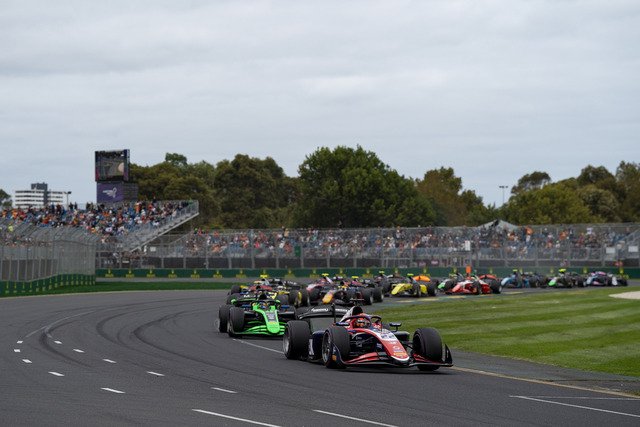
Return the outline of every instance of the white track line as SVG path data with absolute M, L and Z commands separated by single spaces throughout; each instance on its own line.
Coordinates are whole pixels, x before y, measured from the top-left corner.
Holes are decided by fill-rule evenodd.
M 16 353 L 20 353 L 22 351 L 19 349 L 14 349 L 15 354 Z
M 74 352 L 80 353 L 84 353 L 84 351 L 80 349 L 73 349 Z
M 115 364 L 118 362 L 108 359 L 101 359 L 104 361 L 108 363 Z
M 64 377 L 64 374 L 59 373 L 54 371 L 49 371 L 49 373 L 55 376 L 62 377 Z
M 54 343 L 58 345 L 60 345 L 63 343 L 61 341 L 55 340 Z
M 526 396 L 530 398 L 549 399 L 561 399 L 592 400 L 609 400 L 632 401 L 640 401 L 640 398 L 636 398 L 630 397 L 627 398 L 623 397 L 600 397 L 578 396 Z
M 231 416 L 214 412 L 207 411 L 199 409 L 192 409 L 193 411 L 201 413 L 220 417 L 248 423 L 258 425 L 270 427 L 279 427 L 279 426 L 272 424 L 265 423 L 247 419 Z
M 233 394 L 237 394 L 239 392 L 235 391 L 226 389 L 215 387 L 211 387 L 211 389 L 216 390 L 222 392 Z
M 24 343 L 23 342 L 22 340 L 19 340 L 15 343 L 20 344 Z
M 315 412 L 329 415 L 347 419 L 358 421 L 371 424 L 389 427 L 398 427 L 394 425 L 377 422 L 345 415 L 319 410 L 312 410 Z
M 109 388 L 103 388 L 105 387 L 101 388 L 101 389 L 106 391 L 118 394 L 125 394 L 125 392 L 123 391 L 118 390 Z
M 251 346 L 259 348 L 265 350 L 277 353 L 282 354 L 282 350 L 277 350 L 270 348 L 247 342 L 242 340 L 236 339 L 232 339 L 237 342 L 238 342 Z
M 636 414 L 632 414 L 614 411 L 596 408 L 584 406 L 565 403 L 557 402 L 549 400 L 535 398 L 531 397 L 523 396 L 511 396 L 509 397 L 533 401 L 553 404 L 589 410 L 608 413 L 626 416 L 631 417 L 640 418 L 640 415 Z
M 31 360 L 27 359 L 22 359 L 23 362 L 27 364 L 31 364 L 32 362 Z
M 166 376 L 163 374 L 151 371 L 147 371 L 147 373 L 153 375 L 161 377 L 162 377 Z

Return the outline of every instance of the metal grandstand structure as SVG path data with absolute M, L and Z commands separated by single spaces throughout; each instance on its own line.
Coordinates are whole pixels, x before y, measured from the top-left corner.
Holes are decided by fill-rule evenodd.
M 226 230 L 163 236 L 140 246 L 133 252 L 115 251 L 98 253 L 97 268 L 292 268 L 445 267 L 472 264 L 478 267 L 509 267 L 536 268 L 566 266 L 598 267 L 615 266 L 640 267 L 640 224 L 567 224 L 520 226 L 440 227 L 353 229 L 324 229 Z

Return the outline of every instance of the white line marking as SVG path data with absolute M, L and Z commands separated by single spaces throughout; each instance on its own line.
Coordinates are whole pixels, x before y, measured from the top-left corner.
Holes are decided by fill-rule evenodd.
M 338 414 L 330 412 L 328 412 L 320 410 L 312 410 L 315 412 L 334 416 L 358 421 L 371 424 L 389 427 L 398 427 L 394 425 L 377 422 L 355 417 Z
M 33 362 L 28 359 L 22 359 L 23 362 L 29 364 L 30 364 L 32 363 Z
M 109 359 L 101 359 L 104 361 L 108 363 L 112 363 L 113 364 L 118 363 L 114 361 Z
M 15 354 L 16 353 L 20 353 L 22 351 L 19 349 L 14 349 Z
M 215 387 L 211 387 L 211 389 L 227 393 L 233 394 L 237 394 L 238 392 L 231 390 Z
M 558 402 L 530 397 L 524 396 L 510 396 L 510 397 L 540 402 L 553 404 L 589 410 L 608 413 L 626 416 L 640 418 L 640 415 L 620 412 L 602 409 L 584 406 Z
M 232 416 L 227 415 L 214 412 L 207 411 L 199 409 L 192 409 L 193 411 L 205 414 L 212 415 L 233 420 L 240 421 L 257 425 L 265 426 L 270 427 L 279 427 L 279 426 L 272 424 L 265 423 L 251 420 Z
M 22 344 L 23 342 L 24 341 L 20 340 L 15 343 L 19 344 Z
M 56 344 L 59 345 L 63 344 L 62 343 L 62 342 L 57 340 L 53 342 Z
M 162 377 L 166 376 L 163 374 L 151 371 L 147 371 L 147 373 L 153 375 L 161 377 Z
M 74 352 L 80 353 L 84 353 L 84 351 L 80 349 L 73 349 Z
M 49 373 L 55 376 L 62 377 L 64 377 L 64 374 L 58 373 L 59 372 L 49 371 Z
M 262 349 L 273 352 L 277 353 L 282 354 L 282 350 L 277 350 L 262 346 L 244 341 L 237 339 L 234 338 L 233 340 L 244 344 Z
M 118 390 L 109 388 L 100 388 L 103 390 L 114 393 L 119 394 L 125 394 L 125 392 L 123 391 Z

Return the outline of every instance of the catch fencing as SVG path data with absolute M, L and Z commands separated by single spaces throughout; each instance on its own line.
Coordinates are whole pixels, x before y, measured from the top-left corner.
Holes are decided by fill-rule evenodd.
M 4 217 L 0 222 L 0 296 L 15 293 L 36 293 L 53 287 L 94 283 L 95 279 L 96 246 L 99 239 L 81 228 L 39 226 L 26 223 L 18 223 Z
M 190 233 L 185 235 L 164 236 L 134 252 L 115 252 L 111 250 L 98 250 L 96 267 L 107 269 L 205 269 L 328 268 L 422 268 L 473 265 L 479 268 L 502 267 L 538 268 L 549 267 L 640 267 L 640 255 L 638 248 L 640 236 L 640 224 L 582 224 L 535 226 L 509 226 L 393 228 L 357 229 L 324 229 L 232 230 Z

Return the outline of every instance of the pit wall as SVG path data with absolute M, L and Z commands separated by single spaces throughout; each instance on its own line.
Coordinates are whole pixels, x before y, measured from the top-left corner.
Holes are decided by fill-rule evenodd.
M 235 278 L 241 280 L 247 278 L 255 278 L 264 275 L 289 279 L 315 279 L 325 273 L 332 277 L 337 275 L 345 277 L 357 276 L 363 278 L 370 278 L 382 271 L 386 274 L 394 273 L 404 275 L 411 273 L 415 275 L 424 274 L 437 278 L 447 276 L 452 273 L 459 272 L 463 273 L 467 272 L 467 267 L 453 268 L 436 267 L 438 268 L 398 268 L 382 270 L 371 268 L 340 268 L 318 269 L 153 269 L 96 269 L 96 278 L 107 280 L 111 278 L 182 279 L 208 279 Z M 601 268 L 600 270 L 634 279 L 640 278 L 640 268 Z M 475 272 L 479 274 L 490 273 L 502 277 L 510 275 L 514 268 L 494 268 L 480 269 Z M 567 269 L 569 271 L 586 274 L 594 268 L 583 267 Z M 553 276 L 558 269 L 544 269 L 536 272 L 542 275 Z M 529 270 L 517 269 L 521 272 Z

